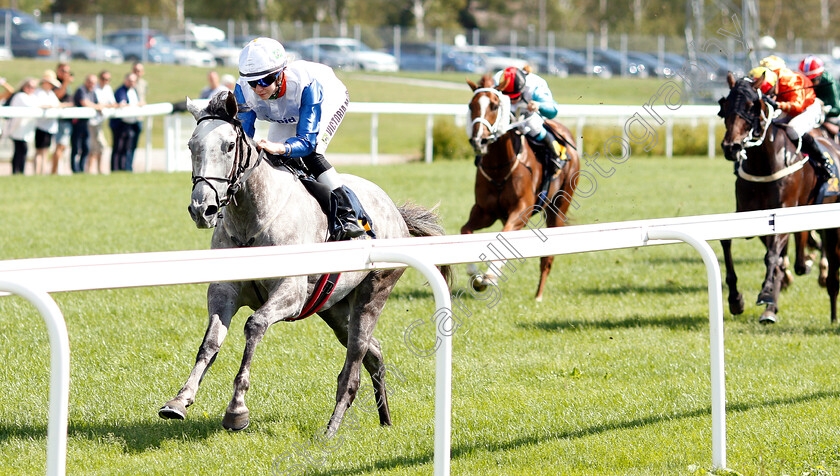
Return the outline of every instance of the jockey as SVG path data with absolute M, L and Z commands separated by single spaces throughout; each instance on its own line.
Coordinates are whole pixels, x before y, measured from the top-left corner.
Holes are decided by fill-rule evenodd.
M 799 64 L 799 70 L 812 81 L 816 96 L 823 102 L 824 106 L 829 106 L 830 110 L 825 114 L 826 120 L 836 125 L 839 123 L 838 116 L 840 116 L 840 105 L 838 102 L 838 94 L 835 80 L 829 71 L 824 69 L 824 62 L 818 56 L 809 55 Z
M 758 66 L 760 67 L 753 68 L 748 74 L 750 78 L 754 80 L 759 78 L 764 74 L 764 80 L 760 86 L 761 93 L 765 95 L 770 95 L 776 85 L 778 78 L 774 72 L 763 66 Z
M 514 67 L 509 67 L 495 74 L 494 80 L 497 85 L 504 85 L 502 92 L 511 99 L 511 108 L 514 115 L 523 111 L 537 112 L 539 118 L 552 119 L 557 116 L 558 109 L 546 81 L 533 73 L 527 65 L 524 70 Z M 550 130 L 544 127 L 543 121 L 530 121 L 519 128 L 532 140 L 544 146 L 550 156 L 544 165 L 545 169 L 544 178 L 553 177 L 558 171 L 562 165 L 560 161 L 565 159 L 565 149 L 558 141 Z
M 272 155 L 299 158 L 316 179 L 331 190 L 330 206 L 331 220 L 330 240 L 336 241 L 358 237 L 366 233 L 358 219 L 366 215 L 357 198 L 344 184 L 340 176 L 323 155 L 343 118 L 349 103 L 349 92 L 330 67 L 312 62 L 300 61 L 289 63 L 284 47 L 276 40 L 263 37 L 250 41 L 241 51 L 239 61 L 239 78 L 234 90 L 239 110 L 238 116 L 246 133 L 254 138 L 256 118 L 270 122 L 267 138 L 258 140 L 257 147 Z M 268 157 L 269 162 L 276 167 L 282 162 Z
M 797 134 L 789 135 L 792 139 L 797 135 L 801 140 L 801 148 L 803 152 L 809 155 L 819 178 L 826 180 L 831 177 L 831 171 L 829 166 L 830 156 L 809 133 L 813 129 L 820 126 L 822 115 L 822 102 L 817 100 L 811 81 L 801 73 L 793 71 L 786 67 L 784 60 L 776 56 L 769 56 L 761 60 L 760 65 L 772 70 L 778 77 L 776 102 L 784 114 L 778 121 L 786 124 Z

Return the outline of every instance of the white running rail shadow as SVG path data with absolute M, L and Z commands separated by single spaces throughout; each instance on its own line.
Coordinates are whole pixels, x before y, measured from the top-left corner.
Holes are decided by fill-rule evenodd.
M 451 313 L 451 296 L 435 265 L 477 262 L 487 247 L 503 239 L 524 258 L 687 242 L 701 253 L 708 273 L 712 393 L 712 458 L 714 468 L 726 469 L 725 394 L 723 347 L 723 310 L 720 268 L 708 241 L 840 227 L 840 204 L 832 204 L 749 212 L 621 222 L 548 229 L 534 228 L 514 232 L 330 243 L 273 247 L 43 258 L 0 261 L 0 290 L 19 295 L 34 303 L 47 322 L 52 350 L 47 460 L 47 474 L 64 475 L 69 383 L 69 345 L 62 315 L 47 293 L 86 290 L 230 281 L 412 266 L 416 268 L 429 280 L 434 292 L 436 314 Z M 436 325 L 441 344 L 436 353 L 436 373 L 434 471 L 437 476 L 450 473 L 452 335 Z

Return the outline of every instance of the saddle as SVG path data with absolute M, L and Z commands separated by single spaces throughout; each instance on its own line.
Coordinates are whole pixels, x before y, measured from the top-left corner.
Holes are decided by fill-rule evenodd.
M 266 152 L 266 159 L 272 167 L 278 170 L 290 173 L 298 178 L 302 184 L 310 194 L 318 203 L 322 211 L 328 219 L 328 225 L 329 229 L 333 229 L 333 221 L 335 218 L 331 212 L 331 201 L 335 200 L 332 192 L 329 187 L 317 181 L 314 175 L 308 169 L 300 158 L 295 158 L 278 155 L 270 154 Z M 368 237 L 372 239 L 377 237 L 372 228 L 372 220 L 367 214 L 363 214 L 359 219 L 366 233 L 357 239 Z M 359 210 L 363 210 L 358 198 L 352 190 L 348 187 L 344 187 L 347 191 L 348 197 Z

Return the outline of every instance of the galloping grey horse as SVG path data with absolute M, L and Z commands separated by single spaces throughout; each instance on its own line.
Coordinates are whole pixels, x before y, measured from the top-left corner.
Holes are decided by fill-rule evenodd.
M 328 235 L 327 219 L 320 206 L 295 174 L 273 168 L 264 161 L 236 118 L 237 108 L 234 94 L 215 95 L 205 110 L 201 110 L 188 100 L 187 108 L 199 122 L 189 142 L 192 157 L 193 187 L 189 211 L 198 228 L 215 227 L 211 245 L 213 249 L 243 246 L 266 246 L 323 242 Z M 193 403 L 202 378 L 214 360 L 229 329 L 232 317 L 240 307 L 247 306 L 256 311 L 247 319 L 244 328 L 246 343 L 240 369 L 234 380 L 234 393 L 222 422 L 228 430 L 243 430 L 251 420 L 243 397 L 250 386 L 249 369 L 256 348 L 269 326 L 279 321 L 296 319 L 308 305 L 308 298 L 320 284 L 318 275 L 252 281 L 211 283 L 208 290 L 209 323 L 193 369 L 177 396 L 165 404 L 158 413 L 163 418 L 185 419 L 187 407 Z M 362 363 L 371 376 L 381 425 L 391 425 L 384 378 L 385 368 L 379 341 L 371 335 L 387 299 L 404 269 L 343 273 L 330 296 L 318 314 L 333 330 L 337 338 L 347 349 L 345 364 L 339 375 L 335 408 L 326 430 L 328 437 L 335 434 L 360 385 L 360 371 Z M 379 186 L 358 177 L 345 175 L 343 180 L 354 190 L 372 219 L 378 238 L 442 235 L 443 231 L 434 213 L 419 206 L 397 207 Z M 448 267 L 441 270 L 448 277 Z

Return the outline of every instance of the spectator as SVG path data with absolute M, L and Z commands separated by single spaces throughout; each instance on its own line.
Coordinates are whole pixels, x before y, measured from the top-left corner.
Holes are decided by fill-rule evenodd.
M 110 85 L 111 75 L 107 70 L 103 70 L 99 74 L 97 87 L 95 89 L 96 98 L 100 109 L 96 116 L 88 121 L 89 135 L 89 148 L 90 146 L 89 160 L 86 165 L 86 171 L 91 172 L 102 173 L 101 165 L 103 152 L 108 146 L 103 128 L 104 118 L 101 111 L 105 108 L 116 107 L 116 102 L 113 91 Z
M 229 91 L 230 89 L 220 84 L 220 77 L 216 71 L 210 71 L 207 76 L 208 83 L 207 87 L 203 88 L 200 94 L 200 99 L 209 99 L 213 97 L 217 92 L 224 91 Z
M 35 130 L 35 175 L 46 173 L 46 162 L 52 140 L 59 128 L 57 119 L 53 118 L 43 118 L 37 120 Z M 51 70 L 46 70 L 40 82 L 40 88 L 36 90 L 34 94 L 39 106 L 46 107 L 60 107 L 61 103 L 57 97 L 54 91 L 61 87 L 61 83 L 56 79 L 56 73 Z M 52 174 L 58 174 L 57 164 L 54 162 L 52 170 Z
M 52 158 L 52 173 L 57 174 L 60 161 L 70 141 L 73 119 L 59 119 L 57 123 L 57 130 L 54 137 L 55 144 L 55 149 Z M 72 91 L 69 86 L 74 79 L 68 63 L 60 62 L 56 69 L 56 77 L 60 84 L 54 91 L 55 95 L 64 106 L 72 106 L 73 102 L 73 98 Z
M 89 151 L 89 120 L 80 118 L 73 120 L 71 143 L 71 168 L 74 173 L 80 173 L 85 171 L 85 167 Z M 86 76 L 82 87 L 78 88 L 73 98 L 73 104 L 77 107 L 88 107 L 100 110 L 95 93 L 95 88 L 97 84 L 97 77 L 93 73 Z
M 28 150 L 27 143 L 33 140 L 35 125 L 35 119 L 29 118 L 10 118 L 7 124 L 6 133 L 12 140 L 14 145 L 14 151 L 12 159 L 12 174 L 23 174 Z M 22 83 L 18 92 L 13 95 L 9 105 L 15 107 L 38 107 L 38 101 L 34 94 L 39 82 L 33 78 L 27 78 Z
M 224 74 L 221 78 L 221 84 L 229 90 L 232 91 L 234 90 L 236 83 L 236 81 L 233 75 L 229 74 Z
M 0 91 L 0 101 L 4 101 L 10 98 L 15 92 L 11 85 L 7 82 L 5 78 L 0 77 L 0 88 L 3 88 Z
M 147 82 L 143 78 L 145 71 L 143 64 L 139 62 L 133 63 L 132 72 L 136 75 L 137 79 L 134 88 L 137 94 L 139 105 L 146 105 L 148 88 Z M 142 119 L 137 118 L 133 126 L 135 132 L 129 145 L 126 156 L 127 160 L 128 170 L 132 170 L 133 166 L 133 161 L 139 138 L 142 131 Z
M 139 122 L 137 117 L 127 117 L 123 118 L 114 118 L 110 120 L 110 125 L 113 135 L 113 143 L 111 161 L 111 171 L 132 171 L 132 159 L 129 155 L 129 150 L 132 144 L 136 144 L 136 136 L 139 132 Z M 137 76 L 133 73 L 129 73 L 125 76 L 124 83 L 115 92 L 115 101 L 121 106 L 138 106 L 140 102 L 135 87 Z

